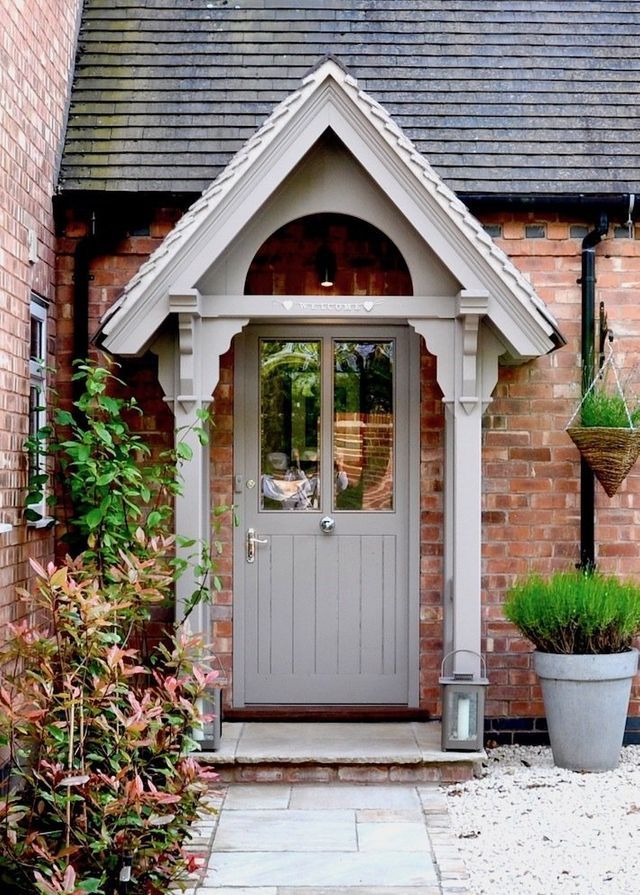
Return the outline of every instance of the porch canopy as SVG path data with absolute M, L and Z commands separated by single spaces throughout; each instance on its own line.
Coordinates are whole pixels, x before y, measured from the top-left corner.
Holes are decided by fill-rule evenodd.
M 445 406 L 445 493 L 444 570 L 445 642 L 447 649 L 480 651 L 481 417 L 498 379 L 498 362 L 521 363 L 550 352 L 564 342 L 553 318 L 526 279 L 445 184 L 386 112 L 334 58 L 325 58 L 279 106 L 189 210 L 134 277 L 102 321 L 99 337 L 102 348 L 120 356 L 140 355 L 149 349 L 159 356 L 159 379 L 176 419 L 176 428 L 186 431 L 197 419 L 197 410 L 209 405 L 219 376 L 219 358 L 249 321 L 407 323 L 422 337 L 437 360 L 437 378 Z M 387 234 L 402 252 L 412 277 L 413 296 L 375 296 L 244 295 L 244 283 L 251 261 L 267 237 L 285 224 L 301 216 L 327 213 L 355 215 Z M 210 515 L 207 450 L 193 437 L 194 460 L 186 466 L 184 492 L 176 504 L 176 530 L 185 537 L 210 540 Z M 186 574 L 178 584 L 178 611 L 195 584 Z M 462 653 L 457 670 L 476 670 L 474 657 Z M 203 606 L 197 624 L 207 631 L 207 612 Z

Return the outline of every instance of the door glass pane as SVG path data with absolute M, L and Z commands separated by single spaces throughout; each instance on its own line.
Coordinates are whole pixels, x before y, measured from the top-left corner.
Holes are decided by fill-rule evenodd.
M 333 508 L 340 510 L 393 510 L 394 447 L 393 386 L 394 341 L 334 341 L 334 408 L 333 431 L 334 471 Z
M 319 508 L 321 343 L 317 341 L 294 341 L 266 339 L 260 341 L 260 405 L 261 509 L 270 511 L 287 510 L 315 510 Z

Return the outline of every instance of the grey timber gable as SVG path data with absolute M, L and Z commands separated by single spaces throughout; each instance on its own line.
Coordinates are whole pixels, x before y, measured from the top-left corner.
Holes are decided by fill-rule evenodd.
M 433 247 L 439 246 L 462 286 L 457 299 L 488 300 L 487 315 L 509 344 L 507 331 L 527 350 L 511 350 L 513 359 L 540 355 L 564 341 L 553 318 L 531 285 L 437 174 L 384 110 L 334 59 L 326 59 L 277 107 L 213 183 L 200 196 L 131 279 L 120 298 L 101 320 L 100 344 L 117 354 L 138 353 L 171 312 L 171 282 L 180 281 L 189 301 L 200 300 L 196 283 L 242 227 L 240 220 L 249 220 L 325 131 L 329 120 L 344 139 L 347 150 L 353 135 L 350 129 L 353 118 L 364 119 L 365 131 L 358 130 L 358 141 L 366 134 L 357 152 L 377 150 L 360 161 L 372 178 L 398 163 L 403 174 L 391 188 L 399 207 L 404 189 L 411 193 L 410 222 L 418 233 L 440 221 L 431 234 Z M 208 248 L 194 260 L 191 249 L 195 243 Z M 475 261 L 470 268 L 462 259 L 469 252 Z M 225 221 L 232 208 L 234 223 L 226 228 Z M 476 278 L 481 268 L 484 272 L 481 286 Z M 264 159 L 270 176 L 265 178 Z M 176 299 L 181 306 L 184 294 Z
M 202 192 L 282 99 L 295 90 L 305 74 L 327 54 L 333 55 L 390 114 L 446 183 L 463 197 L 640 193 L 640 151 L 637 138 L 640 73 L 640 3 L 630 0 L 530 0 L 526 2 L 457 0 L 86 0 L 60 182 L 62 192 L 82 190 Z

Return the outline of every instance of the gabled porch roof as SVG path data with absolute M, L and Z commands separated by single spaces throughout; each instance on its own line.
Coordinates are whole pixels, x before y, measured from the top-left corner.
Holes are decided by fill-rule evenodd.
M 325 58 L 277 108 L 201 197 L 196 201 L 126 287 L 124 293 L 103 319 L 99 336 L 103 347 L 116 354 L 135 355 L 146 349 L 170 313 L 170 295 L 195 289 L 199 280 L 327 130 L 332 130 L 381 190 L 461 284 L 461 290 L 488 297 L 487 319 L 513 361 L 520 361 L 549 352 L 563 342 L 554 319 L 527 280 L 446 185 L 380 104 L 358 87 L 357 81 L 332 58 Z

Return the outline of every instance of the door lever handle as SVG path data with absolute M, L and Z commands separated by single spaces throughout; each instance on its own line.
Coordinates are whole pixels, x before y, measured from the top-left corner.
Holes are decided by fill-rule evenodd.
M 265 544 L 269 543 L 269 538 L 261 538 L 256 535 L 255 529 L 249 528 L 246 535 L 246 559 L 248 563 L 254 563 L 256 554 L 256 544 Z

